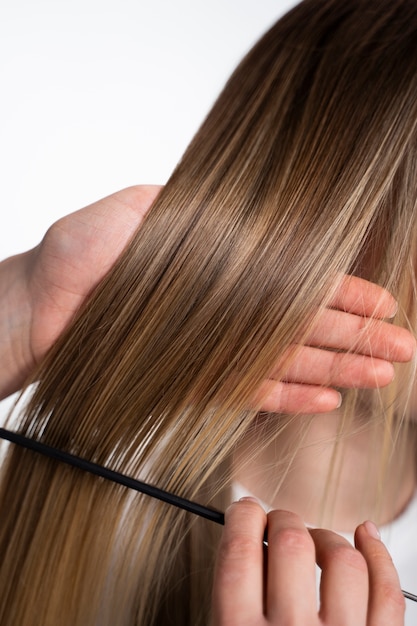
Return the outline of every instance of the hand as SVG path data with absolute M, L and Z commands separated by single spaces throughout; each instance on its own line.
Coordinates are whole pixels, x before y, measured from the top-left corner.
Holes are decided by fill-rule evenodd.
M 394 378 L 393 362 L 405 362 L 411 360 L 415 351 L 415 340 L 409 331 L 383 320 L 395 316 L 397 306 L 395 301 L 387 291 L 372 283 L 354 276 L 345 276 L 328 308 L 323 309 L 316 326 L 302 346 L 291 346 L 289 351 L 296 350 L 296 358 L 283 377 L 277 380 L 273 372 L 268 380 L 263 381 L 254 402 L 261 402 L 263 411 L 290 413 L 320 413 L 335 410 L 340 404 L 342 396 L 332 387 L 351 388 L 376 388 L 389 384 Z M 276 371 L 280 370 L 280 363 L 286 358 L 285 354 L 277 364 Z
M 61 219 L 50 228 L 40 245 L 35 249 L 32 260 L 32 265 L 28 269 L 27 281 L 32 313 L 30 340 L 30 349 L 34 363 L 40 359 L 69 323 L 85 299 L 113 265 L 133 235 L 160 189 L 155 186 L 142 186 L 125 189 Z
M 8 259 L 1 264 L 2 274 L 0 282 L 0 332 L 0 398 L 16 391 L 35 365 L 47 351 L 69 323 L 85 299 L 113 265 L 139 225 L 160 189 L 156 186 L 139 186 L 129 188 L 114 194 L 59 220 L 49 229 L 40 245 L 27 253 Z
M 405 602 L 394 565 L 385 547 L 375 534 L 375 527 L 367 521 L 356 529 L 355 548 L 336 533 L 320 529 L 308 531 L 297 515 L 284 511 L 274 511 L 266 515 L 256 502 L 244 499 L 232 505 L 226 512 L 225 526 L 218 554 L 213 587 L 213 626 L 283 626 L 289 624 L 293 626 L 333 626 L 340 624 L 347 626 L 404 626 Z M 322 570 L 320 590 L 320 607 L 317 606 L 315 560 Z M 265 564 L 262 540 L 267 525 L 268 529 L 267 560 Z

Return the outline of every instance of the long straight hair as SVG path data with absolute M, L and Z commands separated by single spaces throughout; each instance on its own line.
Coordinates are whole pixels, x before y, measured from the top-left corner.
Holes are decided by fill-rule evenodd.
M 400 303 L 397 321 L 415 328 L 414 262 L 416 258 L 417 150 L 417 3 L 400 0 L 305 0 L 275 24 L 240 63 L 124 254 L 44 360 L 30 382 L 37 381 L 31 399 L 16 419 L 21 433 L 204 503 L 224 507 L 232 478 L 230 459 L 236 444 L 253 423 L 262 402 L 253 403 L 261 381 L 271 373 L 280 354 L 310 331 L 319 306 L 327 303 L 341 273 L 357 273 L 390 289 Z M 122 626 L 161 624 L 200 625 L 209 622 L 210 582 L 218 530 L 165 505 L 14 446 L 8 449 L 0 486 L 0 623 L 5 625 Z M 407 413 L 405 392 L 394 384 L 388 392 L 352 392 L 345 403 L 350 416 L 366 408 L 366 419 L 385 422 L 388 457 L 398 437 L 394 431 Z

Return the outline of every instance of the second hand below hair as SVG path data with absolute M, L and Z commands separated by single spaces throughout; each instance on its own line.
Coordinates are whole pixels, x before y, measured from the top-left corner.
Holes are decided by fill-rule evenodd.
M 85 459 L 24 436 L 0 427 L 0 438 L 53 459 L 57 460 L 92 474 L 96 475 L 154 498 L 214 522 L 221 525 L 225 523 L 224 513 L 189 500 L 171 493 L 149 484 Z M 403 595 L 407 599 L 417 602 L 417 596 L 409 592 L 402 590 Z M 263 543 L 267 545 L 266 535 Z

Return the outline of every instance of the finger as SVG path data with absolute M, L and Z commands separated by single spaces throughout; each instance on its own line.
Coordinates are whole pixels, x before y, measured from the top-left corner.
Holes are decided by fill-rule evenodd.
M 231 505 L 225 512 L 225 526 L 220 544 L 215 571 L 213 589 L 213 616 L 215 625 L 240 626 L 258 624 L 263 617 L 263 537 L 266 525 L 266 514 L 256 502 L 245 499 Z
M 273 511 L 268 514 L 268 551 L 266 605 L 266 615 L 270 622 L 280 624 L 314 624 L 317 617 L 315 558 L 314 544 L 305 526 L 297 515 L 286 511 Z
M 253 402 L 254 406 L 263 411 L 292 414 L 297 414 L 324 413 L 332 411 L 340 407 L 342 401 L 342 397 L 340 393 L 334 389 L 320 386 L 285 382 L 266 379 L 262 383 L 254 397 Z
M 355 276 L 345 275 L 342 279 L 333 298 L 330 303 L 330 306 L 348 312 L 367 317 L 385 318 L 390 318 L 394 316 L 397 311 L 398 306 L 396 301 L 388 291 L 381 287 L 368 281 Z
M 394 379 L 394 366 L 387 361 L 353 353 L 343 353 L 300 345 L 297 349 L 297 356 L 286 372 L 283 381 L 288 382 L 341 387 L 346 388 L 375 388 L 387 385 Z M 277 374 L 281 373 L 279 364 L 277 364 Z M 273 372 L 270 378 L 275 378 Z
M 369 595 L 368 618 L 367 626 L 399 626 L 403 624 L 405 608 L 405 600 L 401 590 L 398 575 L 391 558 L 383 543 L 379 539 L 376 527 L 370 522 L 366 522 L 357 528 L 355 535 L 355 544 L 365 558 L 368 567 L 369 577 Z
M 340 311 L 329 309 L 323 309 L 315 326 L 303 343 L 314 347 L 318 346 L 356 352 L 389 361 L 404 362 L 411 360 L 415 351 L 415 339 L 408 330 L 384 321 L 372 320 Z
M 322 571 L 320 587 L 320 608 L 319 615 L 325 624 L 341 624 L 340 616 L 343 616 L 343 626 L 356 626 L 360 624 L 367 624 L 366 620 L 368 600 L 368 574 L 366 561 L 360 552 L 353 547 L 347 540 L 333 532 L 320 529 L 311 529 L 310 532 L 315 544 L 317 563 Z

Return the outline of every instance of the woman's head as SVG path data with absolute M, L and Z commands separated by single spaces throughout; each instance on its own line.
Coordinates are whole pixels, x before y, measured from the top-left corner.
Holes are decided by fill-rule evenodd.
M 128 249 L 38 372 L 40 383 L 22 420 L 22 430 L 51 444 L 150 480 L 190 498 L 203 489 L 209 500 L 230 477 L 226 466 L 234 448 L 257 414 L 250 402 L 259 384 L 288 345 L 307 332 L 319 304 L 327 302 L 336 275 L 348 272 L 358 273 L 388 287 L 399 300 L 401 319 L 415 324 L 414 272 L 417 192 L 417 4 L 397 0 L 306 0 L 285 16 L 261 39 L 236 70 Z M 28 623 L 35 600 L 41 608 L 44 626 L 57 622 L 63 611 L 81 621 L 102 607 L 101 623 L 131 623 L 145 623 L 144 615 L 161 601 L 172 563 L 180 562 L 185 582 L 177 585 L 192 603 L 199 579 L 195 570 L 191 583 L 186 577 L 207 547 L 196 550 L 191 534 L 183 551 L 180 540 L 189 526 L 179 514 L 144 500 L 133 502 L 119 490 L 56 467 L 16 450 L 12 452 L 2 488 L 3 501 L 16 503 L 1 531 L 3 568 L 10 623 Z M 369 419 L 393 414 L 391 402 L 376 403 L 373 396 L 363 396 L 359 406 L 366 405 Z M 17 577 L 30 576 L 31 588 L 13 602 Z M 189 616 L 176 622 L 198 624 L 199 598 Z M 354 397 L 348 404 L 354 412 L 359 405 Z

